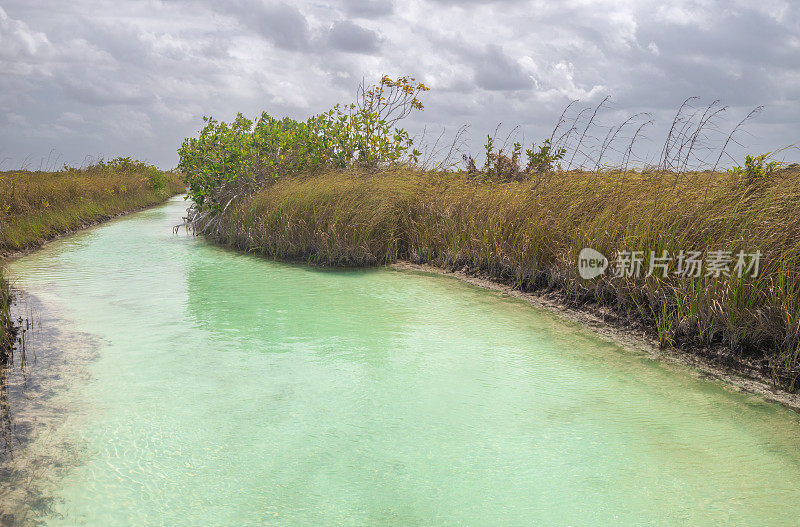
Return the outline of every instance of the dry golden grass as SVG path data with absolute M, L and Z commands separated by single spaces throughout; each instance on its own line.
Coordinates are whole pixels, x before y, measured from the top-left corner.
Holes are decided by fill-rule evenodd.
M 800 365 L 800 171 L 782 170 L 765 180 L 746 185 L 732 175 L 717 173 L 558 173 L 534 177 L 530 181 L 507 183 L 474 180 L 464 174 L 433 174 L 407 170 L 370 174 L 338 171 L 307 178 L 285 178 L 236 203 L 222 217 L 215 231 L 220 241 L 273 257 L 336 265 L 375 265 L 403 258 L 449 267 L 469 267 L 528 290 L 556 290 L 572 303 L 602 305 L 650 327 L 665 346 L 695 347 L 716 344 L 725 346 L 734 357 L 761 368 L 786 388 L 795 389 Z M 577 275 L 577 252 L 589 246 L 612 258 L 617 251 L 667 251 L 674 255 L 680 250 L 762 252 L 760 276 L 724 279 L 711 277 L 621 278 L 606 276 L 588 282 Z
M 95 166 L 87 169 L 72 169 L 56 172 L 0 172 L 0 255 L 38 245 L 59 233 L 67 231 L 112 215 L 158 203 L 173 195 L 182 191 L 184 187 L 178 175 L 167 173 L 162 186 L 154 183 L 151 173 L 132 172 Z
M 307 178 L 283 178 L 263 191 L 233 205 L 231 213 L 223 216 L 220 231 L 226 242 L 263 253 L 277 259 L 302 260 L 329 265 L 362 266 L 390 262 L 398 257 L 404 232 L 404 217 L 397 208 L 410 201 L 418 192 L 423 179 L 416 174 L 393 173 L 372 177 L 350 171 L 328 173 L 322 176 Z

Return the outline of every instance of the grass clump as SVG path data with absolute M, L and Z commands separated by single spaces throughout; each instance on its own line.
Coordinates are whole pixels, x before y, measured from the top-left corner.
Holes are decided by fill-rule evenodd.
M 389 171 L 376 175 L 357 169 L 327 171 L 312 177 L 285 178 L 253 194 L 238 200 L 220 220 L 214 234 L 225 243 L 249 250 L 257 251 L 277 259 L 300 260 L 324 265 L 363 266 L 389 263 L 403 256 L 408 214 L 414 199 L 418 196 L 422 179 L 407 171 Z

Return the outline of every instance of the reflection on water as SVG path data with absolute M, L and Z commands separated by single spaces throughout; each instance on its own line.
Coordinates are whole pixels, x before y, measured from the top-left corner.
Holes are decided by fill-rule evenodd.
M 22 286 L 40 298 L 43 317 L 56 312 L 65 335 L 58 335 L 59 354 L 85 373 L 38 382 L 51 396 L 41 398 L 41 417 L 24 452 L 31 458 L 58 454 L 63 469 L 56 478 L 29 471 L 28 478 L 49 505 L 24 513 L 34 520 L 63 525 L 346 524 L 530 524 L 789 525 L 800 515 L 800 427 L 795 414 L 621 349 L 525 304 L 441 277 L 385 270 L 327 271 L 280 264 L 210 246 L 201 240 L 171 233 L 185 205 L 177 200 L 166 207 L 139 214 L 59 242 L 16 262 L 12 268 Z

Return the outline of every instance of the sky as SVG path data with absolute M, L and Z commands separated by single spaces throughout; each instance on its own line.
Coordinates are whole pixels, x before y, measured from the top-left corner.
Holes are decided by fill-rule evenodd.
M 446 144 L 461 126 L 468 125 L 462 149 L 478 153 L 488 133 L 505 140 L 511 135 L 528 143 L 549 137 L 565 106 L 577 99 L 568 117 L 587 107 L 581 118 L 586 120 L 604 98 L 587 139 L 595 153 L 611 128 L 644 111 L 620 133 L 614 150 L 622 151 L 636 124 L 651 120 L 636 144 L 636 157 L 643 162 L 656 162 L 670 125 L 682 101 L 694 95 L 686 114 L 719 100 L 727 109 L 710 120 L 702 137 L 709 153 L 695 155 L 697 163 L 711 161 L 730 130 L 757 105 L 764 109 L 745 124 L 729 147 L 733 160 L 800 142 L 800 2 L 715 0 L 657 2 L 624 0 L 575 1 L 463 0 L 325 0 L 285 2 L 266 0 L 69 0 L 0 0 L 0 169 L 55 169 L 66 163 L 76 166 L 100 157 L 132 156 L 168 169 L 178 164 L 177 149 L 184 138 L 198 133 L 205 115 L 229 122 L 239 111 L 251 118 L 262 113 L 304 119 L 339 102 L 351 102 L 360 81 L 375 82 L 383 75 L 412 75 L 432 88 L 422 98 L 426 110 L 412 115 L 404 125 L 432 153 L 438 136 Z M 795 161 L 797 149 L 779 154 Z

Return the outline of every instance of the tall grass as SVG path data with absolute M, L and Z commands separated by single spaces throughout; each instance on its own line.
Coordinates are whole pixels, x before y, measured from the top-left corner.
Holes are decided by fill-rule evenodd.
M 331 171 L 311 177 L 283 179 L 233 203 L 218 221 L 213 233 L 221 242 L 276 258 L 297 259 L 328 265 L 374 265 L 405 259 L 453 268 L 467 268 L 531 291 L 557 291 L 568 303 L 604 306 L 624 319 L 645 324 L 664 346 L 682 346 L 700 351 L 707 346 L 727 350 L 726 358 L 757 369 L 788 389 L 796 389 L 800 365 L 800 170 L 779 170 L 756 186 L 745 184 L 737 173 L 695 172 L 676 179 L 659 172 L 556 172 L 509 183 L 474 178 L 464 173 L 430 173 L 405 169 L 373 173 L 352 169 Z M 578 252 L 587 246 L 612 258 L 617 251 L 702 251 L 721 250 L 763 252 L 758 277 L 617 277 L 606 275 L 591 281 L 579 278 L 576 261 Z
M 301 260 L 328 265 L 359 266 L 375 265 L 394 261 L 402 255 L 407 220 L 410 203 L 419 193 L 425 180 L 416 173 L 388 172 L 375 176 L 352 169 L 344 171 L 331 171 L 315 177 L 283 179 L 255 194 L 237 202 L 229 208 L 230 213 L 223 215 L 216 233 L 224 242 L 249 250 L 254 250 L 278 259 Z
M 58 172 L 0 171 L 0 258 L 18 251 L 38 246 L 57 235 L 121 213 L 157 204 L 185 189 L 179 175 L 161 171 L 156 168 L 128 158 L 118 158 L 108 162 L 102 161 L 85 168 L 65 168 Z M 0 352 L 10 349 L 12 334 L 9 308 L 11 301 L 10 286 L 0 266 Z

